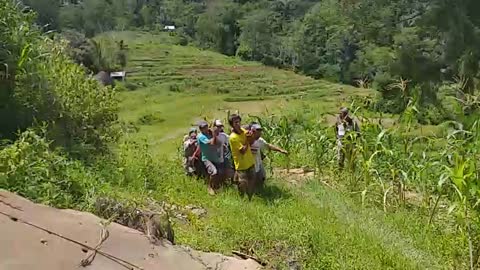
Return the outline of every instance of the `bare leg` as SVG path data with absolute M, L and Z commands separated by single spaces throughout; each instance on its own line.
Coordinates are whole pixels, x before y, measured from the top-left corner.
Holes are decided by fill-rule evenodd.
M 211 195 L 215 195 L 215 183 L 218 176 L 219 175 L 211 175 L 209 176 L 208 187 L 208 193 Z
M 249 170 L 248 170 L 246 174 L 247 180 L 247 191 L 248 199 L 251 200 L 253 195 L 255 191 L 256 185 L 256 176 L 254 171 L 253 168 Z

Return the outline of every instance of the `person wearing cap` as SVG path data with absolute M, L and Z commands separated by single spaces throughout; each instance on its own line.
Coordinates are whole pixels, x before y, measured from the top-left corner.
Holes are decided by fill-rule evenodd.
M 225 173 L 224 177 L 229 179 L 233 179 L 234 173 L 232 162 L 231 154 L 229 144 L 229 135 L 227 135 L 224 131 L 224 126 L 222 122 L 222 121 L 218 119 L 214 121 L 214 126 L 217 130 L 218 128 L 218 133 L 217 140 L 221 146 L 217 149 L 219 150 L 220 161 L 223 165 L 224 170 L 225 168 Z M 221 179 L 222 182 L 226 179 Z
M 266 178 L 266 174 L 263 163 L 263 157 L 262 152 L 268 149 L 269 150 L 278 152 L 287 155 L 288 153 L 287 151 L 277 146 L 271 144 L 266 141 L 262 136 L 262 128 L 260 124 L 256 123 L 251 123 L 251 129 L 253 136 L 254 141 L 251 145 L 251 150 L 255 158 L 255 167 L 256 183 L 257 187 L 262 188 Z
M 220 146 L 217 138 L 219 131 L 216 127 L 213 132 L 209 129 L 207 121 L 201 121 L 199 124 L 199 128 L 201 133 L 197 136 L 197 139 L 201 154 L 201 160 L 205 167 L 206 171 L 208 175 L 208 192 L 210 195 L 214 195 L 219 183 L 219 179 L 221 179 L 223 173 L 223 169 L 218 149 Z
M 241 196 L 243 197 L 246 193 L 250 201 L 252 197 L 255 189 L 255 161 L 247 137 L 247 131 L 241 127 L 241 117 L 235 113 L 229 116 L 229 123 L 233 130 L 229 138 L 230 147 L 236 171 L 235 176 L 238 182 L 238 188 Z
M 184 155 L 184 168 L 186 172 L 187 175 L 191 175 L 195 172 L 194 159 L 194 154 L 196 150 L 197 146 L 197 131 L 194 127 L 189 131 L 188 135 L 185 136 L 183 145 Z
M 350 156 L 353 146 L 352 137 L 360 133 L 359 124 L 351 117 L 350 117 L 348 108 L 342 107 L 337 117 L 335 127 L 335 131 L 337 139 L 337 156 L 340 169 L 344 167 L 345 156 Z

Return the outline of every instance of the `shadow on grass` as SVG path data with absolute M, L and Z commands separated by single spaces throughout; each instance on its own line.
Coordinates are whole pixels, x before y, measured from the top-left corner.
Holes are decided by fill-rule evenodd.
M 282 200 L 291 198 L 292 196 L 291 192 L 275 185 L 270 184 L 270 185 L 267 184 L 261 189 L 257 191 L 255 195 L 262 199 L 265 203 L 269 204 L 273 203 L 277 200 L 282 199 Z

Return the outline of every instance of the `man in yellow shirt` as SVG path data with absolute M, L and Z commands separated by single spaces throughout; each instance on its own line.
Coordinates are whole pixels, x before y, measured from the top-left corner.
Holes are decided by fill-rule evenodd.
M 229 123 L 232 128 L 232 133 L 229 138 L 229 142 L 236 172 L 236 177 L 238 180 L 238 186 L 241 197 L 242 195 L 243 197 L 246 192 L 250 201 L 255 190 L 255 160 L 250 148 L 250 144 L 247 137 L 247 131 L 241 127 L 241 117 L 236 114 L 232 114 L 229 118 Z

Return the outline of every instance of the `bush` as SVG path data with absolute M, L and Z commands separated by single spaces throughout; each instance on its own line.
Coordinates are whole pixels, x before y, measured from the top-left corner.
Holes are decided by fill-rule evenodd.
M 188 35 L 183 31 L 180 30 L 178 33 L 178 40 L 176 42 L 177 45 L 184 46 L 186 46 L 190 43 Z
M 69 207 L 74 207 L 81 208 L 87 201 L 93 191 L 93 184 L 98 182 L 83 166 L 79 161 L 71 161 L 57 152 L 50 150 L 50 145 L 43 137 L 38 135 L 33 130 L 28 130 L 21 134 L 16 142 L 0 151 L 0 186 L 8 190 L 35 201 L 64 208 Z
M 123 92 L 128 91 L 128 90 L 125 85 L 124 83 L 119 83 L 117 82 L 114 87 L 115 91 L 118 92 Z
M 73 62 L 68 55 L 67 42 L 63 40 L 53 40 L 43 37 L 38 29 L 33 26 L 31 13 L 22 13 L 12 1 L 0 1 L 0 17 L 5 23 L 0 23 L 0 33 L 2 45 L 0 49 L 0 62 L 8 64 L 7 80 L 0 82 L 2 96 L 0 105 L 1 111 L 0 134 L 5 137 L 14 138 L 13 134 L 18 130 L 24 130 L 37 122 L 46 122 L 48 126 L 47 136 L 58 145 L 64 146 L 68 150 L 72 150 L 78 144 L 87 146 L 91 149 L 105 150 L 108 142 L 116 139 L 118 134 L 113 124 L 116 123 L 118 107 L 115 92 L 110 88 L 100 86 L 98 82 L 87 77 L 84 69 Z
M 138 123 L 144 125 L 151 125 L 164 122 L 166 120 L 161 117 L 159 112 L 152 112 L 154 113 L 150 113 L 143 116 L 138 120 Z
M 170 84 L 169 87 L 169 91 L 174 92 L 182 92 L 182 90 L 179 84 L 173 83 L 175 84 Z
M 219 87 L 219 89 L 218 87 L 216 91 L 217 93 L 218 94 L 228 94 L 230 93 L 230 89 L 229 88 Z
M 125 82 L 125 87 L 130 91 L 134 91 L 134 90 L 138 89 L 139 86 L 137 84 L 128 82 L 126 84 Z
M 252 60 L 252 57 L 253 53 L 250 47 L 244 44 L 240 44 L 240 45 L 237 49 L 236 56 L 241 58 L 243 60 Z
M 422 106 L 417 116 L 417 120 L 418 120 L 420 124 L 424 124 L 437 125 L 447 120 L 448 119 L 443 108 L 436 106 L 432 104 L 427 104 L 423 106 Z

